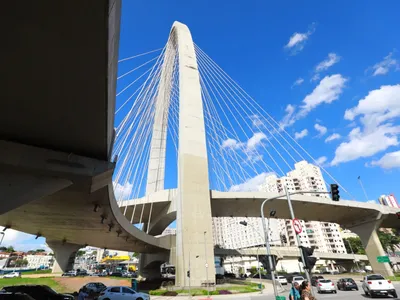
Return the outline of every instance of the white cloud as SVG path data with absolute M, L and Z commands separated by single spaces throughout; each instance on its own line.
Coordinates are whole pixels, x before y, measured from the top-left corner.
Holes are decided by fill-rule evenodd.
M 390 86 L 382 86 L 378 89 L 370 91 L 367 96 L 359 101 L 358 105 L 345 111 L 345 119 L 354 122 L 359 116 L 359 122 L 361 122 L 362 128 L 360 126 L 355 128 L 349 133 L 348 140 L 340 145 L 336 150 L 334 159 L 331 164 L 337 164 L 357 159 L 363 157 L 369 157 L 386 150 L 390 147 L 399 145 L 398 137 L 400 134 L 400 126 L 396 126 L 392 123 L 395 119 L 400 117 L 400 85 L 394 85 Z M 380 165 L 376 161 L 374 165 Z
M 370 200 L 366 201 L 366 203 L 377 204 L 377 201 L 375 200 Z
M 327 157 L 326 156 L 322 156 L 315 160 L 316 163 L 321 166 L 327 161 Z
M 328 136 L 325 140 L 326 143 L 330 142 L 334 140 L 340 139 L 341 137 L 341 135 L 336 133 L 331 134 L 333 135 Z
M 292 89 L 293 87 L 301 85 L 304 81 L 304 79 L 303 78 L 298 78 L 294 83 L 293 82 Z
M 243 192 L 260 191 L 260 185 L 264 183 L 266 178 L 274 173 L 265 172 L 246 180 L 245 182 L 240 184 L 234 185 L 230 187 L 229 191 L 236 192 Z
M 225 140 L 224 140 L 222 144 L 222 148 L 237 149 L 241 147 L 241 143 L 234 139 L 230 138 L 229 138 Z
M 384 169 L 400 168 L 400 151 L 394 151 L 396 152 L 387 153 L 380 159 L 376 161 L 372 161 L 371 164 L 373 166 L 378 166 Z
M 246 144 L 247 144 L 246 152 L 247 151 L 253 151 L 257 146 L 261 144 L 264 139 L 267 139 L 267 137 L 265 134 L 261 132 L 256 132 L 258 133 L 254 133 L 254 135 L 250 138 L 249 139 Z
M 264 124 L 260 116 L 256 114 L 249 116 L 250 120 L 251 118 L 252 124 L 253 126 L 257 128 L 259 128 L 259 127 L 264 125 Z
M 285 115 L 281 121 L 280 122 L 280 128 L 283 129 L 286 127 L 293 125 L 295 121 L 294 114 L 295 110 L 295 106 L 288 104 L 286 108 L 285 109 Z
M 321 125 L 317 123 L 317 124 L 314 125 L 315 130 L 317 130 L 319 132 L 318 137 L 321 137 L 326 134 L 327 130 L 327 127 Z
M 373 130 L 361 131 L 360 127 L 354 128 L 349 134 L 349 141 L 341 143 L 335 151 L 335 156 L 331 164 L 336 166 L 340 163 L 351 161 L 363 157 L 369 157 L 387 149 L 391 146 L 396 146 L 399 144 L 397 136 L 400 132 L 400 126 L 393 126 L 390 124 L 386 124 L 377 127 Z
M 123 185 L 114 182 L 113 187 L 114 185 L 114 190 L 115 198 L 118 200 L 128 200 L 132 197 L 133 185 L 133 184 L 128 182 Z
M 315 71 L 316 73 L 321 72 L 326 70 L 332 66 L 340 61 L 341 57 L 339 56 L 335 53 L 329 53 L 327 58 L 321 62 L 316 66 Z
M 307 129 L 303 129 L 303 130 L 299 132 L 295 132 L 295 139 L 298 140 L 303 138 L 307 136 L 308 135 L 308 131 Z
M 314 74 L 310 81 L 312 82 L 320 80 L 320 75 L 321 74 L 317 73 L 315 74 Z
M 313 33 L 314 33 L 315 29 L 315 23 L 311 24 L 309 29 L 307 32 L 303 33 L 299 33 L 297 32 L 293 33 L 288 42 L 285 46 L 285 48 L 291 50 L 291 54 L 294 55 L 301 51 L 304 47 L 306 42 Z
M 312 93 L 308 95 L 304 98 L 303 103 L 300 110 L 297 115 L 297 120 L 301 117 L 305 117 L 310 111 L 314 109 L 318 106 L 324 103 L 329 104 L 338 99 L 340 95 L 343 91 L 343 89 L 347 80 L 343 76 L 339 74 L 334 74 L 336 75 L 327 76 L 322 79 L 317 87 L 313 91 Z
M 390 52 L 382 61 L 376 64 L 370 68 L 373 72 L 372 76 L 384 75 L 386 74 L 392 69 L 398 70 L 399 68 L 399 64 L 397 60 L 393 58 L 393 52 Z
M 362 123 L 367 127 L 372 129 L 378 125 L 384 122 L 400 116 L 400 84 L 389 86 L 391 85 L 382 86 L 378 89 L 369 92 L 365 98 L 359 101 L 358 105 L 356 107 L 346 110 L 345 115 L 345 119 L 352 121 L 359 115 L 364 115 L 361 119 Z

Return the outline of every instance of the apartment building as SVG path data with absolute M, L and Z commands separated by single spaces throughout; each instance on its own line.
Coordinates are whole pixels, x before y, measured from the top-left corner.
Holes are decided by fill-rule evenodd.
M 213 218 L 214 238 L 214 243 L 226 248 L 234 249 L 247 248 L 265 244 L 264 243 L 262 223 L 260 218 Z M 302 191 L 318 191 L 327 192 L 326 185 L 319 167 L 304 161 L 295 164 L 294 170 L 288 172 L 286 176 L 279 177 L 274 174 L 269 175 L 261 185 L 257 189 L 260 191 L 280 193 L 284 193 L 284 187 L 287 186 L 289 192 Z M 339 225 L 325 222 L 321 222 L 311 221 L 307 222 L 301 221 L 303 228 L 303 232 L 299 235 L 301 245 L 308 247 L 315 247 L 316 250 L 322 252 L 347 253 L 341 235 Z M 269 236 L 272 245 L 294 246 L 298 245 L 295 232 L 293 228 L 291 220 L 283 220 L 271 219 Z M 326 198 L 327 201 L 331 201 L 327 194 L 312 194 L 315 196 Z M 243 226 L 238 223 L 243 220 L 247 222 L 249 226 Z

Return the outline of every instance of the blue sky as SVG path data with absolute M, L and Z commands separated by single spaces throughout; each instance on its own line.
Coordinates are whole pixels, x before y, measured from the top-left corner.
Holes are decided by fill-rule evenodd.
M 376 199 L 381 193 L 393 193 L 400 198 L 400 187 L 398 183 L 400 163 L 399 131 L 400 103 L 400 69 L 400 41 L 398 37 L 400 1 L 387 1 L 383 4 L 376 1 L 309 1 L 305 2 L 297 1 L 206 1 L 171 0 L 167 1 L 135 1 L 123 0 L 120 48 L 120 59 L 165 46 L 172 23 L 177 20 L 188 25 L 196 43 L 278 121 L 285 125 L 285 129 L 316 158 L 322 159 L 325 168 L 360 201 L 366 200 L 356 178 L 361 174 L 369 199 Z M 31 236 L 13 234 L 6 238 L 4 244 L 13 244 L 25 249 L 44 246 L 43 237 L 36 240 Z M 133 67 L 128 63 L 120 66 L 119 75 Z M 129 80 L 117 83 L 119 92 Z M 338 138 L 328 142 L 324 141 L 333 135 Z
M 316 159 L 320 159 L 328 171 L 359 200 L 366 201 L 357 179 L 360 174 L 370 199 L 377 199 L 380 194 L 388 193 L 400 194 L 397 182 L 400 154 L 398 145 L 400 100 L 397 86 L 400 82 L 399 57 L 400 42 L 395 29 L 400 27 L 396 12 L 400 7 L 400 3 L 391 0 L 384 5 L 371 1 L 308 1 L 306 6 L 302 2 L 288 1 L 271 2 L 261 1 L 229 1 L 203 1 L 199 2 L 185 1 L 124 1 L 121 29 L 120 58 L 127 57 L 164 46 L 173 21 L 177 20 L 189 25 L 194 41 L 279 122 L 285 122 L 286 109 L 293 110 L 285 128 Z M 122 65 L 120 72 L 126 71 Z M 364 104 L 358 105 L 362 99 Z M 347 194 L 341 198 L 349 198 Z

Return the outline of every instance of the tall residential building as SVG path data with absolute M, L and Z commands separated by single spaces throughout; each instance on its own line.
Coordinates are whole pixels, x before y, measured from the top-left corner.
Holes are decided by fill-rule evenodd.
M 379 203 L 383 205 L 396 208 L 400 208 L 400 207 L 394 195 L 392 194 L 388 195 L 381 195 L 379 198 Z
M 264 232 L 260 218 L 213 218 L 214 232 L 214 243 L 226 248 L 235 249 L 252 247 L 264 244 L 264 238 L 259 234 Z M 258 187 L 259 191 L 283 193 L 286 185 L 289 192 L 300 191 L 317 191 L 328 192 L 320 168 L 305 161 L 302 161 L 295 164 L 295 169 L 287 173 L 287 176 L 277 177 L 274 173 L 266 178 L 264 183 Z M 303 232 L 299 235 L 301 244 L 308 247 L 315 247 L 316 250 L 322 252 L 347 253 L 341 236 L 339 225 L 325 222 L 310 221 L 308 222 L 301 221 L 303 228 Z M 296 233 L 293 228 L 291 220 L 281 220 L 271 219 L 269 236 L 272 245 L 293 246 L 297 245 Z M 238 223 L 244 219 L 250 225 L 244 226 Z M 317 194 L 316 196 L 328 198 L 328 194 Z M 286 236 L 286 243 L 283 244 L 282 236 Z

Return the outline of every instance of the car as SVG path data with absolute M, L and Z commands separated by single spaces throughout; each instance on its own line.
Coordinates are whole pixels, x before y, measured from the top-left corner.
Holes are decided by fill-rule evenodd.
M 84 289 L 90 293 L 91 292 L 95 293 L 99 293 L 107 288 L 107 286 L 100 282 L 92 282 L 88 283 L 84 286 L 81 288 Z
M 285 276 L 279 275 L 277 277 L 276 275 L 276 279 L 280 284 L 284 285 L 287 285 L 288 283 L 288 282 Z
M 390 280 L 385 280 L 385 279 L 382 275 L 378 274 L 372 274 L 364 277 L 362 281 L 362 287 L 366 296 L 370 295 L 371 297 L 372 298 L 376 296 L 386 296 L 390 295 L 394 297 L 392 298 L 397 298 L 397 293 L 393 285 Z
M 293 285 L 296 281 L 300 286 L 302 284 L 304 280 L 305 280 L 303 276 L 294 276 L 292 280 Z
M 318 281 L 317 288 L 317 292 L 319 293 L 328 292 L 333 293 L 337 293 L 336 287 L 334 283 L 331 280 L 327 279 L 319 279 Z
M 23 293 L 14 293 L 2 291 L 0 291 L 0 300 L 35 300 L 35 299 L 28 295 Z
M 76 276 L 88 276 L 88 272 L 85 270 L 80 270 L 76 271 Z
M 337 281 L 337 289 L 340 290 L 354 290 L 352 289 L 358 290 L 358 287 L 355 281 L 351 278 L 342 278 Z
M 21 273 L 19 272 L 13 272 L 6 274 L 2 277 L 5 278 L 17 278 L 21 277 Z
M 318 280 L 323 279 L 324 279 L 324 277 L 320 275 L 318 276 L 312 276 L 311 278 L 311 282 L 312 286 L 317 286 Z
M 17 285 L 13 286 L 9 286 L 3 287 L 3 290 L 8 292 L 15 293 L 23 293 L 27 294 L 33 298 L 35 299 L 58 300 L 74 300 L 74 296 L 66 294 L 60 294 L 55 291 L 48 286 L 44 285 Z
M 132 289 L 125 286 L 111 286 L 113 287 L 109 287 L 101 292 L 98 298 L 98 300 L 128 300 L 126 299 L 133 300 L 150 300 L 150 296 L 148 294 L 137 292 Z
M 77 276 L 77 272 L 72 270 L 73 271 L 68 271 L 62 274 L 63 277 L 73 277 Z

